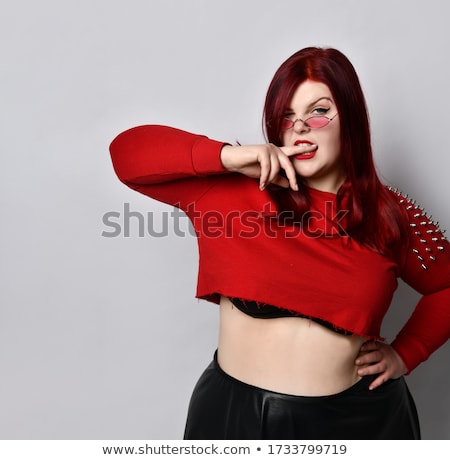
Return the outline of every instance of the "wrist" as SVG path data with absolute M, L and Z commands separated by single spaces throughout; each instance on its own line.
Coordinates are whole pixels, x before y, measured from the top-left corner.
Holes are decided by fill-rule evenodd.
M 223 167 L 229 171 L 234 171 L 234 169 L 232 163 L 232 152 L 234 148 L 234 147 L 228 144 L 227 144 L 222 147 L 220 154 L 220 160 L 222 164 Z

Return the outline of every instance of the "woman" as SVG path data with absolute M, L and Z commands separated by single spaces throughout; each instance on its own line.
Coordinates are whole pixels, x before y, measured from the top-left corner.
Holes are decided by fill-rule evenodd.
M 264 110 L 264 124 L 268 145 L 233 146 L 172 128 L 159 126 L 141 126 L 122 133 L 110 145 L 117 177 L 130 187 L 153 198 L 182 208 L 189 216 L 197 233 L 200 257 L 197 296 L 220 304 L 220 325 L 218 350 L 193 391 L 185 432 L 185 439 L 418 439 L 420 435 L 416 409 L 403 377 L 445 342 L 450 334 L 450 254 L 448 242 L 434 223 L 411 201 L 380 183 L 373 164 L 367 109 L 355 69 L 344 55 L 335 49 L 307 48 L 296 53 L 280 66 L 269 87 Z M 390 345 L 379 336 L 381 325 L 400 277 L 423 295 L 411 317 Z

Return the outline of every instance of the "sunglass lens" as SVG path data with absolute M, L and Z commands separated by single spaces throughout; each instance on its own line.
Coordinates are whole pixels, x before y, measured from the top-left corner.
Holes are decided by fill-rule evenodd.
M 283 130 L 287 130 L 291 128 L 294 124 L 291 119 L 284 118 L 281 123 L 281 129 Z
M 329 121 L 330 120 L 326 117 L 322 117 L 318 116 L 319 117 L 312 117 L 307 120 L 307 125 L 311 128 L 318 129 L 316 128 L 321 128 L 327 125 Z

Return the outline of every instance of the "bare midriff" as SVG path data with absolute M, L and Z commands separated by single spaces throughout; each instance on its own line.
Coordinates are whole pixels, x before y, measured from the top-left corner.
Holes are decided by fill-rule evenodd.
M 350 387 L 359 380 L 355 360 L 365 339 L 356 335 L 343 335 L 326 328 L 308 319 L 296 317 L 287 317 L 267 319 L 254 318 L 238 310 L 228 298 L 222 296 L 220 310 L 220 327 L 218 351 L 218 363 L 224 372 L 241 381 L 267 390 L 294 395 L 317 396 L 336 394 Z

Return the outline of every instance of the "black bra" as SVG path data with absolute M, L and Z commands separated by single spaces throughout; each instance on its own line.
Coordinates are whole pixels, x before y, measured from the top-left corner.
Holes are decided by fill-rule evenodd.
M 344 335 L 352 335 L 352 333 L 342 328 L 337 327 L 327 321 L 317 318 L 312 317 L 293 311 L 285 309 L 268 304 L 234 297 L 229 297 L 234 306 L 244 313 L 255 318 L 267 319 L 283 317 L 298 317 L 310 319 L 312 321 L 321 325 L 334 332 Z

